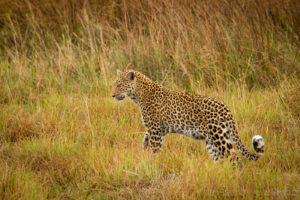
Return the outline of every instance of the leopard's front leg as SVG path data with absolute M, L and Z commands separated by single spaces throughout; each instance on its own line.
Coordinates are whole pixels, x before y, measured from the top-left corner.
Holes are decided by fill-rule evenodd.
M 144 136 L 143 141 L 143 147 L 145 150 L 148 149 L 149 143 L 149 135 L 148 131 L 147 131 Z
M 161 148 L 162 144 L 162 137 L 159 131 L 149 131 L 149 139 L 150 147 L 153 152 L 154 153 L 155 153 Z
M 142 112 L 143 120 L 143 122 L 145 126 L 147 131 L 144 137 L 143 144 L 144 148 L 148 148 L 149 145 L 150 147 L 154 154 L 155 153 L 161 148 L 162 144 L 162 133 L 161 124 L 159 119 L 157 115 L 153 114 L 157 112 L 154 110 L 147 110 L 147 112 Z

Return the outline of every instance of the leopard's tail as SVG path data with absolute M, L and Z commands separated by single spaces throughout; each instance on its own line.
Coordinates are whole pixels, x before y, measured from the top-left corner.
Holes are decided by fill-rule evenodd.
M 254 135 L 256 136 L 253 136 L 252 140 L 252 144 L 254 149 L 257 153 L 260 156 L 264 155 L 265 145 L 263 137 L 259 135 Z
M 241 141 L 242 140 L 238 137 L 231 137 L 233 141 L 232 142 L 236 145 L 237 149 L 241 152 L 241 154 L 249 160 L 253 160 L 255 161 L 257 160 L 264 154 L 265 146 L 263 137 L 259 135 L 254 135 L 252 139 L 252 143 L 253 147 L 256 152 L 256 154 L 253 154 L 249 152 Z

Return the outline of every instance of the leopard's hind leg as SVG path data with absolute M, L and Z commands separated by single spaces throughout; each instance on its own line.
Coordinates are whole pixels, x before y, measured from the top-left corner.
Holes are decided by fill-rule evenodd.
M 219 159 L 220 153 L 218 148 L 215 143 L 214 143 L 212 139 L 208 138 L 207 137 L 205 141 L 206 145 L 206 148 L 208 151 L 210 155 L 210 156 L 214 162 L 217 162 Z
M 229 158 L 229 160 L 234 166 L 242 164 L 239 162 L 241 161 L 239 157 L 235 151 L 235 148 L 234 150 L 233 145 L 230 139 L 228 128 L 227 130 L 226 128 L 222 130 L 222 133 L 220 139 L 220 143 L 222 144 L 221 149 L 221 153 L 224 157 Z

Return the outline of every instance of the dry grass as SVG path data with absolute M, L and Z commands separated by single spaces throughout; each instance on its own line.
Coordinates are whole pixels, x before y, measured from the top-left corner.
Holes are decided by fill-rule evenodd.
M 33 192 L 32 196 L 40 195 L 46 198 L 110 198 L 141 199 L 148 198 L 152 199 L 161 198 L 169 199 L 176 198 L 219 198 L 226 197 L 246 198 L 267 196 L 271 198 L 296 198 L 299 193 L 299 123 L 291 112 L 287 110 L 277 93 L 282 94 L 286 92 L 282 89 L 277 91 L 262 90 L 249 93 L 248 89 L 236 88 L 232 91 L 217 91 L 208 88 L 202 92 L 212 94 L 227 103 L 233 111 L 237 119 L 241 136 L 247 147 L 251 149 L 251 137 L 255 134 L 261 134 L 265 139 L 267 147 L 265 156 L 256 162 L 243 161 L 244 167 L 234 170 L 229 163 L 225 162 L 216 165 L 212 163 L 205 149 L 204 144 L 178 135 L 172 135 L 166 136 L 162 152 L 155 155 L 149 152 L 143 151 L 141 145 L 144 129 L 140 121 L 138 110 L 133 103 L 127 100 L 121 103 L 115 102 L 112 98 L 99 95 L 91 96 L 85 99 L 74 95 L 66 98 L 62 95 L 55 98 L 50 96 L 41 98 L 46 102 L 37 109 L 48 118 L 61 123 L 55 126 L 57 132 L 55 138 L 48 134 L 43 135 L 43 130 L 37 132 L 40 136 L 14 142 L 6 141 L 1 144 L 0 155 L 1 167 L 8 172 L 2 174 L 3 182 L 1 186 L 4 190 L 0 197 L 15 198 L 11 196 L 5 196 L 8 188 L 21 197 L 28 198 L 21 191 Z M 12 176 L 19 181 L 13 182 L 11 186 L 6 185 L 4 181 L 11 181 Z M 28 179 L 38 184 L 27 189 Z M 53 117 L 52 112 L 64 113 Z M 64 100 L 57 103 L 53 102 L 60 98 Z M 39 193 L 34 192 L 39 189 Z
M 300 94 L 299 75 L 300 70 L 299 43 L 300 21 L 299 14 L 300 4 L 297 0 L 286 2 L 280 0 L 256 1 L 229 1 L 225 0 L 211 1 L 154 1 L 71 1 L 5 0 L 0 2 L 0 183 L 0 199 L 203 199 L 228 198 L 241 199 L 282 198 L 299 199 L 299 171 Z M 266 153 L 257 163 L 243 160 L 244 166 L 234 170 L 227 161 L 217 164 L 212 163 L 203 143 L 177 135 L 166 135 L 162 151 L 156 155 L 143 151 L 141 143 L 144 131 L 138 110 L 129 100 L 119 103 L 110 98 L 111 85 L 117 68 L 123 69 L 129 66 L 140 71 L 169 88 L 216 97 L 227 104 L 231 108 L 238 124 L 240 135 L 247 148 L 251 149 L 251 137 L 256 134 L 263 135 L 266 143 Z

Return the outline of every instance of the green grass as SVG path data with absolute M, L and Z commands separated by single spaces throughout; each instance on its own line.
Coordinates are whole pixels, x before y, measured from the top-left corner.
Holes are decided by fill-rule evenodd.
M 14 0 L 0 2 L 0 181 L 0 199 L 216 199 L 300 199 L 300 154 L 299 141 L 300 125 L 300 80 L 299 34 L 298 0 L 284 4 L 277 0 L 270 0 L 266 3 L 253 1 L 251 5 L 244 1 L 233 1 L 222 0 L 199 3 L 192 1 L 108 1 L 73 1 L 69 4 L 63 1 Z M 248 149 L 252 151 L 251 140 L 256 133 L 265 137 L 266 153 L 256 163 L 242 159 L 243 167 L 233 168 L 228 161 L 213 164 L 203 143 L 180 135 L 166 135 L 162 149 L 157 155 L 142 149 L 142 140 L 145 132 L 139 111 L 135 104 L 127 99 L 120 103 L 111 98 L 111 86 L 118 69 L 134 68 L 144 73 L 152 79 L 171 89 L 215 97 L 224 102 L 232 111 L 237 123 L 240 136 Z
M 141 142 L 145 130 L 141 123 L 139 112 L 135 105 L 128 100 L 120 103 L 103 94 L 86 95 L 81 93 L 67 94 L 52 93 L 38 96 L 35 104 L 28 106 L 13 104 L 1 105 L 1 126 L 2 138 L 0 152 L 1 167 L 3 172 L 1 176 L 1 198 L 8 198 L 119 198 L 164 198 L 168 199 L 177 198 L 192 198 L 237 197 L 258 198 L 265 196 L 272 198 L 296 198 L 299 194 L 299 125 L 291 113 L 287 111 L 278 95 L 284 93 L 284 88 L 277 91 L 262 90 L 249 92 L 245 89 L 238 87 L 231 91 L 221 91 L 217 92 L 208 89 L 203 93 L 210 93 L 227 103 L 232 110 L 238 123 L 241 137 L 248 149 L 251 149 L 251 139 L 253 135 L 260 134 L 264 137 L 266 145 L 266 153 L 258 162 L 243 161 L 244 166 L 234 170 L 228 162 L 215 164 L 211 161 L 203 143 L 189 138 L 177 135 L 166 135 L 162 151 L 156 155 L 143 150 Z

